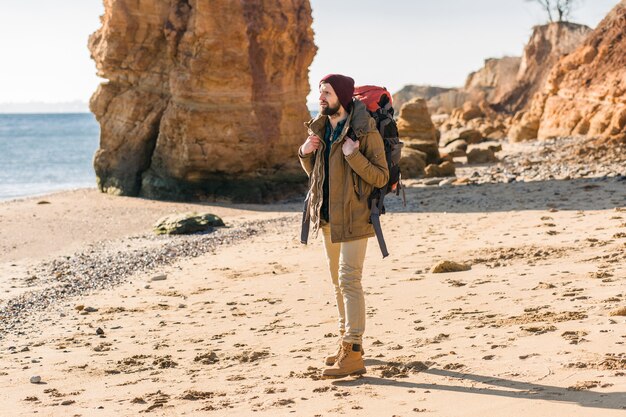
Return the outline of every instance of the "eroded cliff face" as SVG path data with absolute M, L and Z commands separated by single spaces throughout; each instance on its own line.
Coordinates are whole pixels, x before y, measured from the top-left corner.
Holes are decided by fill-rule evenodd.
M 464 89 L 474 103 L 479 103 L 483 101 L 490 103 L 494 103 L 498 102 L 515 86 L 521 61 L 520 57 L 508 57 L 486 59 L 483 67 L 477 71 L 473 72 L 467 77 Z
M 626 1 L 622 0 L 575 51 L 559 60 L 550 73 L 542 90 L 534 97 L 529 111 L 518 115 L 509 133 L 511 140 L 520 140 L 536 138 L 543 139 L 562 136 L 583 135 L 593 138 L 626 141 Z
M 591 31 L 588 26 L 567 22 L 556 22 L 534 27 L 533 32 L 523 52 L 514 84 L 510 86 L 509 91 L 502 95 L 495 108 L 512 114 L 527 109 L 534 94 L 540 91 L 546 80 L 550 71 L 561 57 L 572 52 L 581 44 Z
M 310 117 L 304 101 L 309 90 L 308 70 L 316 51 L 313 41 L 311 9 L 308 0 L 213 0 L 209 2 L 193 0 L 105 0 L 105 14 L 101 17 L 102 27 L 89 37 L 89 48 L 98 68 L 98 75 L 109 80 L 99 86 L 90 101 L 90 107 L 101 126 L 100 146 L 93 159 L 100 190 L 115 194 L 178 199 L 223 197 L 239 201 L 268 201 L 298 188 L 303 176 L 295 154 L 306 133 L 302 123 Z

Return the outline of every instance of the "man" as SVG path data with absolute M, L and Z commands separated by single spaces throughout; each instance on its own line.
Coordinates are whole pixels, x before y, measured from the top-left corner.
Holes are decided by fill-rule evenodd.
M 374 188 L 380 188 L 387 183 L 389 176 L 382 139 L 364 104 L 357 100 L 353 100 L 354 82 L 352 78 L 337 74 L 329 74 L 321 80 L 319 86 L 320 115 L 305 124 L 309 130 L 309 136 L 298 151 L 300 161 L 310 180 L 308 211 L 314 234 L 321 228 L 330 274 L 334 287 L 339 318 L 340 345 L 337 353 L 327 357 L 325 362 L 328 367 L 323 370 L 323 377 L 339 377 L 362 374 L 366 372 L 362 356 L 362 338 L 365 326 L 365 304 L 361 282 L 363 265 L 368 238 L 375 235 L 373 227 L 369 221 L 370 213 L 368 197 Z

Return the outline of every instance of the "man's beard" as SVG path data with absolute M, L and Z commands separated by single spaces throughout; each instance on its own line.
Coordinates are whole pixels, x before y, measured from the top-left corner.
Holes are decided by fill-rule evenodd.
M 340 109 L 340 105 L 338 103 L 336 107 L 331 107 L 330 104 L 326 106 L 328 107 L 322 108 L 321 109 L 321 113 L 322 115 L 331 116 L 335 115 L 339 110 Z

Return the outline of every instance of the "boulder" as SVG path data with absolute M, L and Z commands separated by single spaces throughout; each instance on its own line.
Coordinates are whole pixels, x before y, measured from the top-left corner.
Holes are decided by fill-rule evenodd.
M 403 179 L 404 178 L 416 178 L 423 175 L 426 164 L 427 155 L 423 152 L 418 150 L 404 147 L 402 150 L 402 155 L 399 164 Z
M 466 151 L 468 147 L 468 143 L 462 139 L 456 139 L 450 143 L 445 147 L 441 149 L 441 155 L 449 155 L 453 157 L 461 157 L 466 155 Z
M 495 155 L 494 151 L 490 148 L 481 148 L 475 147 L 468 150 L 467 155 L 467 162 L 470 164 L 476 164 L 496 162 L 499 160 Z
M 459 134 L 459 138 L 463 140 L 469 144 L 476 144 L 482 142 L 483 138 L 483 136 L 481 132 L 475 129 L 465 129 L 467 130 L 462 130 Z
M 405 149 L 410 149 L 417 150 L 425 154 L 427 163 L 434 163 L 438 161 L 440 157 L 439 153 L 439 149 L 436 142 L 424 140 L 417 140 L 403 139 Z
M 437 161 L 439 157 L 438 146 L 438 141 L 439 135 L 432 121 L 424 99 L 419 98 L 415 98 L 402 106 L 398 119 L 397 124 L 400 137 L 405 144 L 405 148 L 409 148 L 421 151 L 427 154 L 427 163 L 431 163 Z
M 223 220 L 214 214 L 206 213 L 199 213 L 201 214 L 195 213 L 188 213 L 171 215 L 160 218 L 155 224 L 153 229 L 156 234 L 187 234 L 210 230 L 214 227 L 224 226 Z
M 424 99 L 419 98 L 415 98 L 403 105 L 400 111 L 397 123 L 399 133 L 402 138 L 408 138 L 429 141 L 436 141 L 436 130 L 429 113 Z
M 435 264 L 431 269 L 430 273 L 445 273 L 466 271 L 471 270 L 471 265 L 448 260 L 442 260 Z
M 445 161 L 440 164 L 431 164 L 425 167 L 425 178 L 455 176 L 455 166 L 453 162 Z

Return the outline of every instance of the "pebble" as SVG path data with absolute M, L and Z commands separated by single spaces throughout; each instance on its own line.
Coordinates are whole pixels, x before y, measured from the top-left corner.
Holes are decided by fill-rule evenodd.
M 456 181 L 456 177 L 451 177 L 442 180 L 437 184 L 441 187 L 450 185 L 454 182 Z
M 160 281 L 168 279 L 166 274 L 160 274 L 162 275 L 157 275 L 152 277 L 151 280 L 152 281 Z
M 441 179 L 439 178 L 427 178 L 423 180 L 422 179 L 422 184 L 427 185 L 436 185 L 440 183 Z
M 36 384 L 40 383 L 41 381 L 41 377 L 37 375 L 30 377 L 30 382 Z
M 193 258 L 208 253 L 214 253 L 218 248 L 245 240 L 264 232 L 279 233 L 290 233 L 298 215 L 288 215 L 272 219 L 249 221 L 236 223 L 227 229 L 219 229 L 210 234 L 156 236 L 151 233 L 129 236 L 118 241 L 130 249 L 119 250 L 106 241 L 99 242 L 80 252 L 35 265 L 33 269 L 41 284 L 36 290 L 26 292 L 4 301 L 0 307 L 0 338 L 8 333 L 17 333 L 26 325 L 33 326 L 36 322 L 32 320 L 24 320 L 35 312 L 47 310 L 51 306 L 69 298 L 92 293 L 97 290 L 108 290 L 128 281 L 131 276 L 138 273 L 157 274 L 159 269 L 185 258 Z M 76 305 L 75 309 L 83 316 L 98 309 L 88 310 L 84 305 Z
M 102 335 L 104 334 L 104 330 L 102 328 L 98 327 L 96 330 L 96 334 L 98 335 Z

